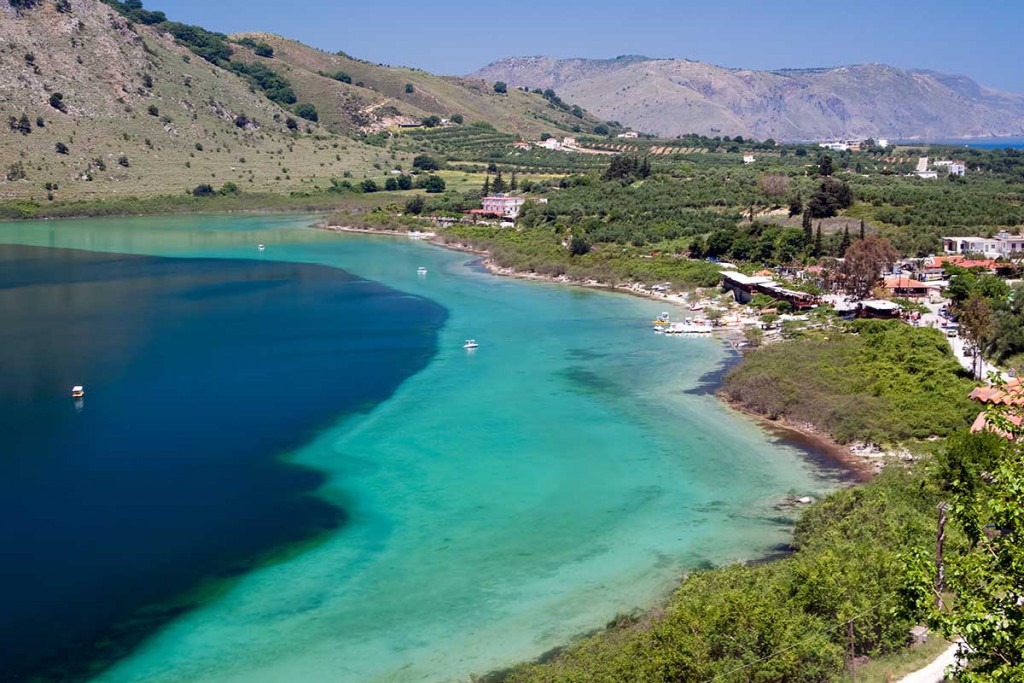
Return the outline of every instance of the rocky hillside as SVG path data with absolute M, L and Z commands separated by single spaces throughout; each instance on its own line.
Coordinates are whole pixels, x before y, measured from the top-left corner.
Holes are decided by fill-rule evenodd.
M 581 105 L 594 114 L 643 131 L 668 136 L 690 133 L 737 135 L 793 141 L 867 137 L 922 138 L 1024 135 L 1024 96 L 1004 93 L 980 86 L 968 78 L 923 71 L 908 71 L 876 64 L 807 70 L 759 71 L 731 69 L 689 60 L 665 60 L 631 56 L 605 60 L 572 59 L 558 60 L 542 57 L 507 58 L 491 64 L 470 76 L 490 82 L 502 80 L 511 87 L 552 88 L 563 98 Z
M 384 151 L 346 138 L 332 140 L 321 128 L 268 100 L 235 74 L 200 57 L 157 28 L 133 22 L 97 0 L 13 0 L 0 0 L 0 197 L 75 198 L 180 193 L 205 183 L 217 188 L 230 181 L 244 191 L 294 189 L 329 183 L 329 177 L 374 172 L 373 163 L 387 163 Z
M 230 36 L 235 41 L 245 41 L 270 46 L 273 52 L 271 57 L 261 57 L 250 47 L 236 44 L 233 60 L 258 61 L 284 76 L 292 85 L 299 100 L 313 102 L 320 114 L 320 123 L 335 132 L 352 134 L 373 133 L 401 123 L 414 123 L 432 115 L 445 119 L 460 115 L 465 122 L 486 121 L 500 130 L 532 137 L 546 131 L 590 130 L 601 122 L 585 113 L 575 117 L 570 110 L 554 106 L 540 95 L 511 89 L 504 93 L 495 92 L 492 84 L 474 80 L 439 76 L 414 68 L 388 66 L 360 60 L 343 53 L 328 53 L 276 35 L 252 33 Z

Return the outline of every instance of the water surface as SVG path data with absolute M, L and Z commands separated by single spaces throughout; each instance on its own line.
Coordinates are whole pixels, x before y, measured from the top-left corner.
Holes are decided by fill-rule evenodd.
M 788 493 L 817 493 L 836 485 L 835 473 L 820 471 L 798 450 L 777 442 L 694 386 L 727 357 L 716 340 L 654 336 L 646 322 L 664 306 L 635 298 L 499 278 L 480 272 L 465 255 L 406 240 L 321 233 L 292 218 L 193 217 L 112 220 L 0 226 L 0 241 L 192 258 L 270 260 L 329 265 L 445 307 L 447 314 L 432 360 L 366 414 L 343 414 L 296 446 L 280 449 L 283 462 L 318 473 L 317 499 L 344 512 L 344 522 L 319 537 L 318 543 L 277 562 L 246 571 L 231 587 L 179 616 L 98 678 L 104 681 L 440 681 L 461 679 L 537 655 L 628 610 L 653 603 L 687 570 L 708 564 L 759 557 L 787 539 L 791 529 L 774 506 Z M 468 336 L 481 342 L 475 353 L 460 348 Z

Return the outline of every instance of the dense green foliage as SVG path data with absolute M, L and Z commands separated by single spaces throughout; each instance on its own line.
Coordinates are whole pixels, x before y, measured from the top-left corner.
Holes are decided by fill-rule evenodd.
M 737 565 L 696 573 L 687 578 L 663 607 L 642 617 L 624 618 L 603 633 L 587 638 L 546 663 L 519 666 L 504 677 L 508 683 L 602 682 L 641 681 L 645 682 L 706 681 L 719 677 L 732 681 L 843 681 L 845 655 L 851 623 L 857 655 L 878 655 L 905 647 L 915 614 L 895 615 L 904 585 L 900 556 L 909 549 L 926 549 L 934 534 L 932 515 L 937 493 L 921 472 L 890 468 L 869 484 L 835 493 L 813 507 L 798 521 L 794 556 L 758 566 Z
M 727 396 L 750 410 L 773 419 L 783 418 L 796 423 L 812 425 L 841 442 L 859 440 L 886 443 L 948 435 L 967 426 L 977 411 L 967 397 L 971 386 L 941 333 L 931 328 L 914 328 L 895 321 L 859 321 L 851 324 L 855 334 L 834 334 L 822 339 L 809 338 L 765 347 L 747 355 L 743 363 L 728 374 L 724 388 Z
M 1024 547 L 1019 540 L 1024 532 L 1024 452 L 1019 441 L 1024 431 L 1007 419 L 1021 417 L 1019 408 L 989 408 L 989 420 L 1017 439 L 1015 443 L 993 434 L 966 435 L 953 440 L 937 460 L 936 475 L 948 507 L 949 524 L 963 541 L 947 543 L 943 554 L 943 577 L 937 577 L 933 558 L 927 550 L 918 548 L 908 554 L 908 591 L 903 599 L 910 612 L 927 611 L 929 625 L 948 638 L 962 637 L 970 654 L 969 665 L 958 670 L 956 679 L 965 683 L 1017 683 L 1024 679 L 1024 603 L 1019 599 L 1024 589 Z
M 246 46 L 252 49 L 257 56 L 265 57 L 268 58 L 273 57 L 274 53 L 273 47 L 267 43 L 261 41 L 257 41 L 250 37 L 245 37 L 237 41 L 238 44 Z
M 270 68 L 259 62 L 249 63 L 231 62 L 229 68 L 243 77 L 256 89 L 260 90 L 269 99 L 281 105 L 295 104 L 297 98 L 288 80 Z

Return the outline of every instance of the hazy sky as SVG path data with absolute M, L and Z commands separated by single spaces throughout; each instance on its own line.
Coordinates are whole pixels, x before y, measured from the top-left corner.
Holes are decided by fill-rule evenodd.
M 718 0 L 707 2 L 644 0 L 617 2 L 563 0 L 455 1 L 306 0 L 302 2 L 258 0 L 145 0 L 146 8 L 166 11 L 169 18 L 224 32 L 261 31 L 278 33 L 329 51 L 341 50 L 370 61 L 418 67 L 440 74 L 465 74 L 503 56 L 610 57 L 627 54 L 694 59 L 731 67 L 766 69 L 878 62 L 906 68 L 923 68 L 968 75 L 984 85 L 1024 94 L 1024 64 L 1018 35 L 1024 23 L 1024 3 L 1017 0 L 927 0 L 813 0 Z

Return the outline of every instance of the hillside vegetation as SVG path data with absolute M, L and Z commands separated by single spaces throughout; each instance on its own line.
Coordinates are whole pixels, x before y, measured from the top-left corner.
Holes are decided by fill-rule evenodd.
M 276 35 L 260 33 L 231 35 L 232 40 L 249 40 L 272 47 L 272 57 L 260 57 L 251 46 L 237 46 L 234 59 L 249 61 L 257 60 L 271 67 L 290 81 L 300 101 L 315 103 L 322 125 L 338 133 L 373 133 L 401 123 L 418 123 L 431 116 L 447 119 L 458 116 L 466 123 L 483 121 L 506 133 L 529 137 L 548 131 L 562 131 L 570 135 L 573 128 L 590 130 L 601 122 L 583 112 L 577 117 L 570 108 L 562 109 L 537 94 L 510 89 L 503 93 L 496 92 L 492 83 L 460 78 L 441 77 L 416 68 L 387 66 L 360 60 L 343 53 L 328 53 Z
M 7 0 L 0 3 L 0 197 L 53 199 L 184 193 L 203 183 L 219 188 L 230 181 L 243 191 L 285 191 L 312 187 L 334 176 L 383 173 L 372 165 L 394 163 L 378 149 L 347 138 L 335 137 L 253 90 L 249 82 L 228 69 L 210 63 L 160 29 L 131 21 L 98 0 L 77 0 L 73 3 L 22 3 L 18 10 Z

